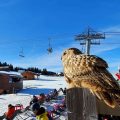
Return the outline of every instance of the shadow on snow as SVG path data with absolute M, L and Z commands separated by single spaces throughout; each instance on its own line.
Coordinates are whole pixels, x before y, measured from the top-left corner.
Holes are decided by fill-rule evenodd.
M 26 94 L 35 95 L 39 95 L 41 93 L 47 94 L 54 90 L 55 89 L 43 88 L 25 88 L 27 89 L 23 89 L 18 92 L 19 93 Z

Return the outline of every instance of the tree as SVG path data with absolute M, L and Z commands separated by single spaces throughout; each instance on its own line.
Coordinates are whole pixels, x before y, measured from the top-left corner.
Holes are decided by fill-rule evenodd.
M 9 65 L 5 62 L 1 65 L 3 66 L 7 66 Z
M 47 69 L 45 67 L 42 72 L 43 75 L 48 75 Z
M 13 71 L 13 65 L 11 63 L 9 66 L 10 71 Z

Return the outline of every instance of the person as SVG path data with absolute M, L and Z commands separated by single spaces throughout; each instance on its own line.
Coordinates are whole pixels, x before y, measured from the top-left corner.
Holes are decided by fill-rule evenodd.
M 66 88 L 62 89 L 64 88 L 60 88 L 58 91 L 58 92 L 62 91 L 65 96 L 66 94 Z
M 65 88 L 64 87 L 63 94 L 66 95 L 66 93 L 67 89 Z
M 47 117 L 47 113 L 44 107 L 40 107 L 40 104 L 38 103 L 33 103 L 31 106 L 31 110 L 32 110 L 36 117 L 36 120 L 49 120 L 48 115 Z
M 38 102 L 39 100 L 40 105 L 44 103 L 46 99 L 46 97 L 44 93 L 41 93 L 38 98 Z
M 34 103 L 38 102 L 38 98 L 34 95 L 30 102 L 30 106 Z
M 46 101 L 47 102 L 49 102 L 51 100 L 51 96 L 48 94 L 45 95 Z
M 8 111 L 3 114 L 5 115 L 1 116 L 0 115 L 0 120 L 4 119 L 5 117 L 6 119 L 7 120 L 13 120 L 13 119 L 15 112 L 15 106 L 14 106 L 11 104 L 9 104 L 8 107 Z
M 55 99 L 56 99 L 58 95 L 58 92 L 55 88 L 52 94 L 52 98 Z

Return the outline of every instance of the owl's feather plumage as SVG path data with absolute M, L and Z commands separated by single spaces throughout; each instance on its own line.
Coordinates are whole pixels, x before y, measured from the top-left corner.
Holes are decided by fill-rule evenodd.
M 87 55 L 83 54 L 76 48 L 70 48 L 65 51 L 64 52 L 62 56 L 62 60 L 64 68 L 64 73 L 65 79 L 71 88 L 72 87 L 78 87 L 87 88 L 95 94 L 98 98 L 102 100 L 108 105 L 113 108 L 115 107 L 118 100 L 120 101 L 120 87 L 119 85 L 114 78 L 111 73 L 107 70 L 108 66 L 108 64 L 102 58 L 92 55 Z

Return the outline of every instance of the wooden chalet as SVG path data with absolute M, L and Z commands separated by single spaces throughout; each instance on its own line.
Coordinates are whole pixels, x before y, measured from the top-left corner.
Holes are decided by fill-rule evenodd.
M 13 93 L 17 90 L 19 90 L 23 88 L 23 79 L 21 75 L 19 74 L 17 74 L 14 72 L 15 73 L 11 72 L 0 71 L 0 94 L 5 93 Z
M 33 80 L 37 78 L 37 80 L 39 75 L 40 77 L 40 74 L 35 73 L 31 71 L 23 71 L 25 72 L 21 73 L 24 79 L 29 80 Z

